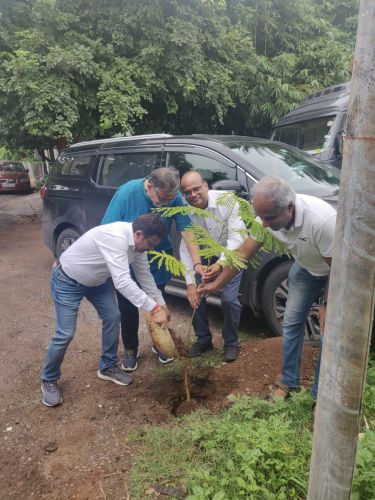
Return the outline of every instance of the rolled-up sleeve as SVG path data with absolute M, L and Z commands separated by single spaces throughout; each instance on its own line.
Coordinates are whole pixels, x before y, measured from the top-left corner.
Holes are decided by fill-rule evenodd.
M 240 234 L 239 230 L 245 230 L 246 227 L 243 221 L 239 215 L 239 206 L 237 203 L 235 207 L 227 219 L 228 235 L 227 241 L 225 245 L 228 250 L 235 250 L 244 242 L 245 238 L 244 236 Z M 219 261 L 225 260 L 224 254 L 221 254 Z

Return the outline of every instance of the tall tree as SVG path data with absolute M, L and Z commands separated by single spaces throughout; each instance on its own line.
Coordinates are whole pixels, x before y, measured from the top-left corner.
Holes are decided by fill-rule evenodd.
M 13 148 L 21 146 L 45 148 L 104 135 L 156 132 L 190 133 L 194 132 L 233 133 L 266 135 L 272 124 L 308 92 L 349 78 L 354 36 L 355 0 L 195 0 L 109 0 L 102 2 L 91 0 L 0 0 L 0 136 L 3 143 Z
M 328 306 L 316 416 L 308 498 L 312 500 L 319 499 L 345 500 L 350 498 L 360 420 L 360 413 L 365 381 L 374 305 L 375 279 L 375 155 L 374 148 L 375 126 L 375 70 L 374 66 L 375 48 L 375 3 L 371 0 L 361 0 L 359 20 L 346 139 L 345 143 L 333 261 L 329 291 Z

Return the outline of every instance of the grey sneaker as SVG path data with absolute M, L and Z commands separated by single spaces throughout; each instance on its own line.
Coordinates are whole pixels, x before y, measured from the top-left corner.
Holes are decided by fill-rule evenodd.
M 42 381 L 41 385 L 42 395 L 42 403 L 49 407 L 53 407 L 62 404 L 62 396 L 58 386 L 57 381 Z
M 123 370 L 127 372 L 135 371 L 137 368 L 137 359 L 139 355 L 139 353 L 138 349 L 125 349 L 125 353 L 121 365 L 122 370 Z
M 104 380 L 108 380 L 120 385 L 126 386 L 132 383 L 132 379 L 130 375 L 121 370 L 118 365 L 114 365 L 104 370 L 98 370 L 97 374 L 98 378 Z

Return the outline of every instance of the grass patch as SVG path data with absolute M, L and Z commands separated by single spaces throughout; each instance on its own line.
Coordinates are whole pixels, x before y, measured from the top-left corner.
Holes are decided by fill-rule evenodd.
M 222 354 L 219 350 L 213 349 L 215 350 L 209 351 L 202 356 L 190 358 L 191 366 L 191 374 L 194 375 L 213 367 L 223 362 Z M 173 362 L 151 370 L 151 376 L 162 377 L 166 375 L 179 375 L 183 376 L 184 370 L 184 363 L 183 359 L 178 359 Z
M 130 442 L 137 445 L 137 454 L 130 473 L 129 492 L 132 499 L 144 499 L 148 489 L 162 486 L 176 492 L 175 498 L 186 498 L 190 500 L 229 500 L 240 498 L 272 500 L 306 498 L 312 441 L 312 400 L 307 390 L 293 395 L 290 401 L 271 404 L 265 401 L 244 396 L 234 397 L 231 408 L 218 415 L 213 415 L 202 409 L 186 417 L 181 418 L 168 425 L 146 427 L 130 438 Z M 355 477 L 353 485 L 353 500 L 369 500 L 375 498 L 375 432 L 373 427 L 375 420 L 375 363 L 373 359 L 369 365 L 367 385 L 364 400 L 363 411 L 371 430 L 364 433 L 359 442 Z
M 137 436 L 133 436 L 132 441 L 140 443 L 137 457 L 130 473 L 130 490 L 131 498 L 144 498 L 145 490 L 157 484 L 184 491 L 192 499 L 231 499 L 243 496 L 254 498 L 288 498 L 287 493 L 296 498 L 304 494 L 307 488 L 308 468 L 305 464 L 309 457 L 311 444 L 311 413 L 312 401 L 310 395 L 305 391 L 294 395 L 292 401 L 286 403 L 282 402 L 272 405 L 265 401 L 245 397 L 235 398 L 233 406 L 222 414 L 214 416 L 204 411 L 196 412 L 165 427 L 150 427 Z

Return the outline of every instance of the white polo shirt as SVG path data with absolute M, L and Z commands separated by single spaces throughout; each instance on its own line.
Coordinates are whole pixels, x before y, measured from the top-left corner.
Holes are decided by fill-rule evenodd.
M 147 311 L 151 311 L 156 304 L 165 305 L 161 291 L 157 287 L 150 271 L 146 254 L 137 252 L 135 248 L 132 224 L 127 222 L 114 222 L 114 223 L 98 226 L 93 228 L 84 234 L 65 251 L 59 259 L 63 270 L 68 276 L 84 286 L 91 287 L 101 285 L 111 276 L 116 289 L 136 307 L 141 307 Z M 130 273 L 129 264 L 131 264 L 135 275 L 142 289 L 136 283 L 132 278 Z
M 296 194 L 295 217 L 294 222 L 290 229 L 282 229 L 278 231 L 273 231 L 268 228 L 271 233 L 289 249 L 296 262 L 309 271 L 312 275 L 319 276 L 325 276 L 329 274 L 330 268 L 323 257 L 332 257 L 333 251 L 335 229 L 337 212 L 333 207 L 326 202 L 318 198 L 312 196 Z

